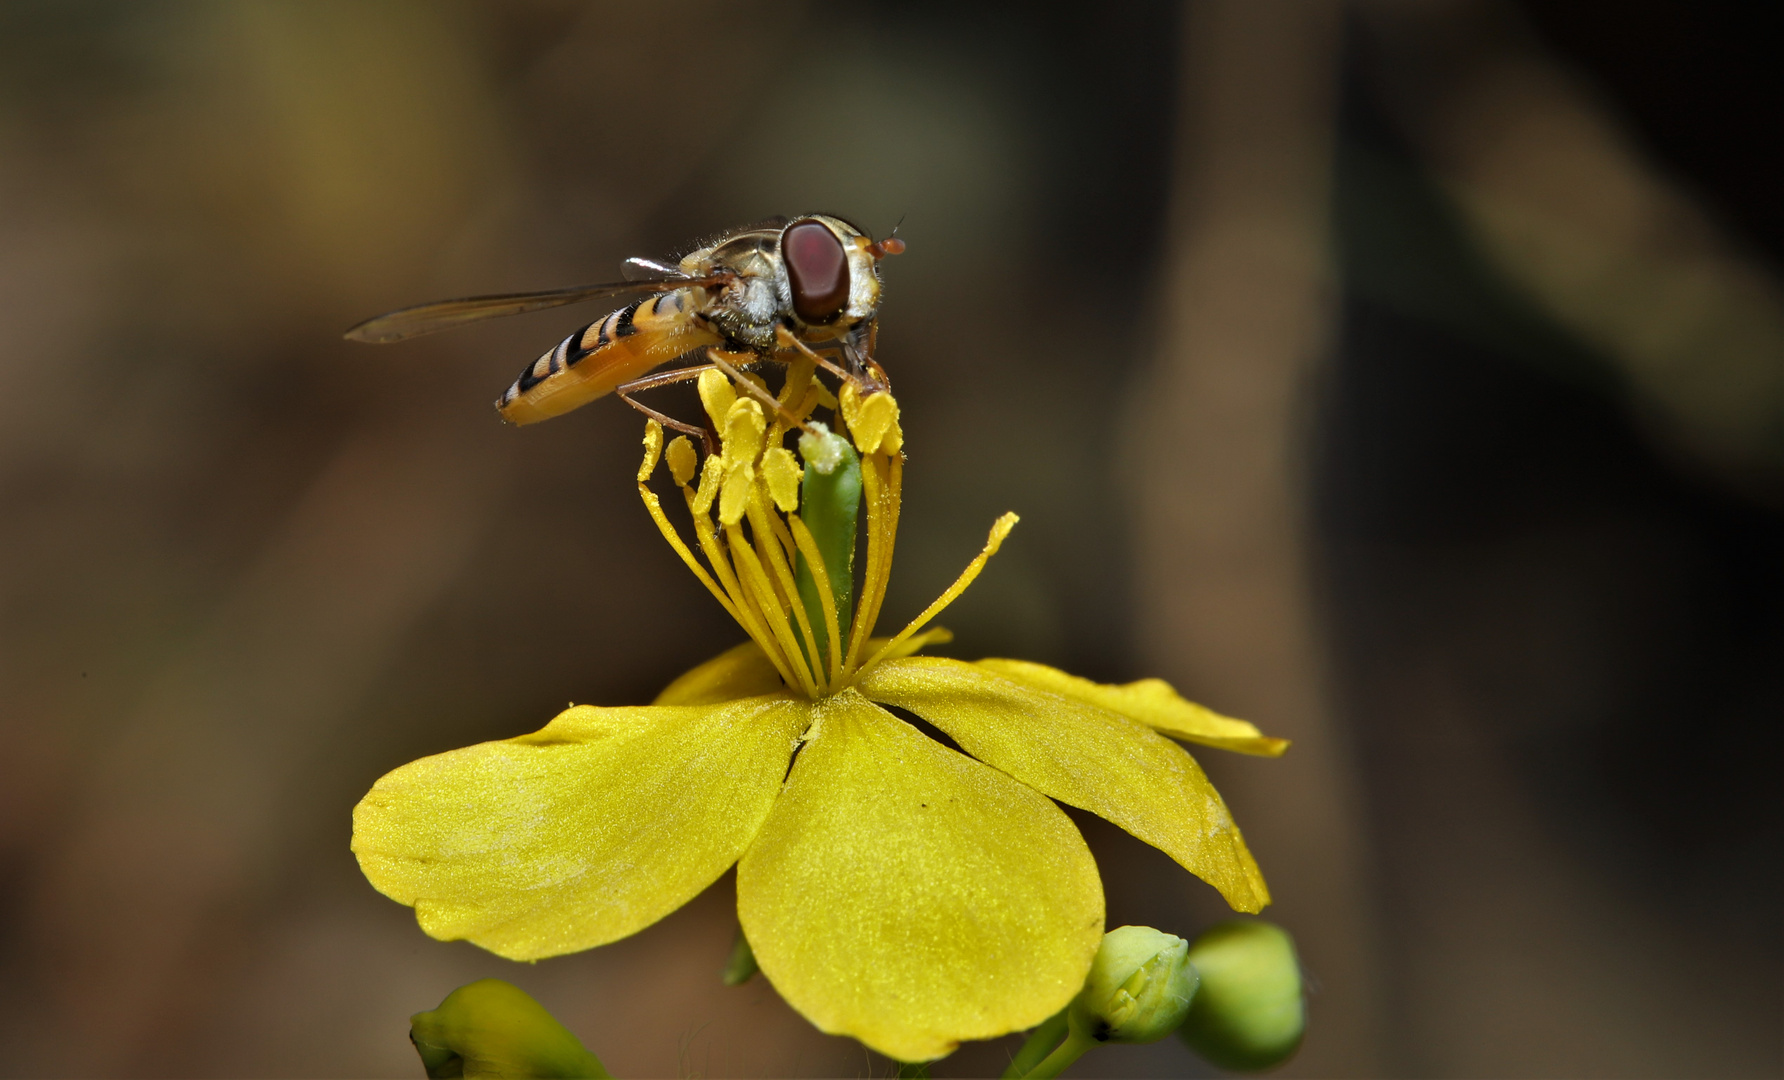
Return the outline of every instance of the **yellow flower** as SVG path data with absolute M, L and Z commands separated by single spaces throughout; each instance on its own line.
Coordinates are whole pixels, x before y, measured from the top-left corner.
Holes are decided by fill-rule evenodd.
M 1020 660 L 963 661 L 914 655 L 948 634 L 923 628 L 974 579 L 1017 520 L 1006 514 L 957 583 L 894 638 L 870 638 L 886 589 L 899 513 L 903 460 L 897 404 L 887 391 L 862 396 L 850 382 L 832 397 L 807 360 L 793 364 L 778 397 L 729 366 L 701 377 L 701 397 L 721 441 L 702 463 L 694 444 L 649 425 L 638 490 L 667 540 L 752 639 L 685 673 L 647 707 L 570 707 L 536 733 L 420 759 L 381 778 L 355 809 L 353 846 L 365 875 L 383 893 L 414 908 L 423 930 L 441 940 L 466 939 L 507 958 L 527 961 L 586 949 L 633 934 L 678 909 L 736 864 L 739 918 L 762 970 L 785 999 L 825 1032 L 850 1035 L 899 1061 L 934 1060 L 964 1041 L 1031 1027 L 1063 1008 L 1080 990 L 1103 935 L 1103 891 L 1089 849 L 1055 800 L 1096 813 L 1160 849 L 1219 890 L 1234 909 L 1255 913 L 1269 901 L 1264 881 L 1218 793 L 1174 738 L 1252 754 L 1279 755 L 1287 744 L 1186 701 L 1159 679 L 1109 687 Z M 858 604 L 851 605 L 848 558 L 835 558 L 837 528 L 852 553 L 855 491 L 844 484 L 845 524 L 801 519 L 801 494 L 857 474 L 868 520 Z M 693 517 L 693 547 L 678 534 L 646 483 L 663 458 Z M 924 735 L 881 705 L 907 710 L 945 732 L 965 754 Z M 818 406 L 834 410 L 859 452 L 809 418 Z M 802 464 L 782 444 L 799 429 Z

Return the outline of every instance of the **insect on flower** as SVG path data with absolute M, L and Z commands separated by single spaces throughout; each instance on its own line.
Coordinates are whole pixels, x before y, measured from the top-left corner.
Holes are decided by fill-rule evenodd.
M 626 399 L 648 415 L 637 493 L 667 544 L 750 639 L 677 677 L 649 706 L 571 706 L 536 732 L 425 757 L 382 776 L 355 808 L 352 847 L 367 878 L 440 940 L 467 940 L 509 959 L 531 961 L 592 948 L 639 932 L 688 902 L 735 865 L 739 926 L 764 976 L 821 1031 L 851 1036 L 901 1062 L 933 1061 L 961 1043 L 1037 1026 L 1077 996 L 1104 938 L 1103 888 L 1088 846 L 1059 803 L 1095 813 L 1164 852 L 1243 912 L 1261 911 L 1270 892 L 1223 799 L 1179 740 L 1260 756 L 1279 756 L 1287 742 L 1185 700 L 1159 679 L 1103 686 L 1036 663 L 917 655 L 952 636 L 930 623 L 976 579 L 1018 520 L 1006 513 L 956 581 L 894 636 L 875 637 L 899 527 L 905 456 L 899 406 L 872 355 L 881 257 L 903 250 L 834 217 L 814 215 L 731 232 L 670 266 L 634 259 L 647 281 L 425 305 L 373 319 L 348 336 L 377 342 L 637 288 L 657 293 L 573 334 L 529 367 L 497 404 L 505 418 L 524 425 L 599 398 L 695 377 L 706 422 L 684 425 Z M 676 525 L 653 486 L 664 465 L 692 531 Z M 786 364 L 779 388 L 742 365 L 769 360 Z M 651 375 L 656 368 L 701 348 L 709 362 Z M 944 745 L 887 709 L 922 718 L 952 740 Z
M 355 808 L 352 848 L 372 886 L 413 909 L 423 930 L 441 940 L 465 939 L 511 960 L 532 961 L 605 945 L 655 924 L 736 867 L 738 925 L 761 971 L 786 1001 L 826 1033 L 849 1035 L 901 1062 L 935 1060 L 959 1044 L 1038 1026 L 1077 996 L 1104 938 L 1104 901 L 1095 860 L 1061 803 L 1098 815 L 1165 853 L 1243 912 L 1261 911 L 1271 895 L 1229 809 L 1193 757 L 1176 740 L 1265 757 L 1281 755 L 1287 742 L 1183 699 L 1160 679 L 1104 686 L 1037 663 L 995 658 L 975 662 L 918 654 L 952 636 L 931 623 L 980 575 L 1018 520 L 1006 513 L 954 583 L 892 637 L 876 636 L 901 519 L 905 435 L 891 390 L 822 382 L 813 355 L 790 356 L 777 394 L 755 373 L 709 366 L 696 385 L 716 445 L 701 458 L 698 441 L 647 422 L 637 492 L 665 541 L 749 639 L 682 674 L 646 706 L 570 706 L 538 731 L 422 758 L 381 777 Z M 923 719 L 952 741 L 932 739 L 889 708 Z
M 725 232 L 671 265 L 639 257 L 627 261 L 632 280 L 545 291 L 444 300 L 401 309 L 365 321 L 346 332 L 347 339 L 371 343 L 395 342 L 472 322 L 552 308 L 629 292 L 655 292 L 575 331 L 528 366 L 495 403 L 506 421 L 522 426 L 558 416 L 611 393 L 672 429 L 699 436 L 701 429 L 676 421 L 632 399 L 635 392 L 692 378 L 714 365 L 695 365 L 653 375 L 654 370 L 700 349 L 722 348 L 737 365 L 774 358 L 777 348 L 809 353 L 811 345 L 835 343 L 853 373 L 875 371 L 872 355 L 881 287 L 877 262 L 906 247 L 895 235 L 878 243 L 852 223 L 833 215 L 811 214 L 793 219 L 779 218 Z M 844 375 L 825 357 L 819 361 Z

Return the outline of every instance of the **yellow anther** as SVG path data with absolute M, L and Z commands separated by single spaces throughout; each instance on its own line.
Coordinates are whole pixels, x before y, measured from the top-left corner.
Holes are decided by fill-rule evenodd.
M 689 438 L 685 436 L 679 436 L 668 444 L 665 455 L 673 479 L 679 486 L 686 487 L 695 475 L 698 465 L 697 454 Z
M 637 482 L 642 483 L 647 481 L 657 466 L 662 451 L 664 434 L 661 424 L 653 419 L 647 422 L 643 443 L 645 450 L 644 457 L 637 474 Z
M 802 355 L 789 364 L 782 390 L 778 397 L 783 407 L 791 408 L 801 402 L 812 384 L 816 367 L 814 361 Z
M 765 452 L 762 463 L 762 474 L 775 505 L 782 513 L 791 513 L 798 509 L 799 487 L 802 477 L 802 470 L 792 452 L 782 447 L 772 447 Z
M 897 404 L 889 392 L 876 392 L 862 399 L 853 383 L 843 383 L 840 395 L 840 406 L 858 451 L 864 454 L 877 452 L 896 453 L 902 446 L 902 434 L 898 427 L 899 411 Z
M 899 410 L 895 399 L 886 391 L 869 396 L 861 402 L 858 424 L 855 428 L 857 448 L 865 452 L 891 453 L 902 446 L 902 434 L 898 426 Z
M 728 378 L 721 371 L 710 369 L 701 373 L 697 382 L 699 394 L 703 404 L 714 425 L 722 429 L 729 410 L 736 399 L 736 392 Z
M 883 438 L 879 448 L 881 453 L 888 455 L 896 455 L 902 451 L 903 435 L 900 423 L 895 416 L 893 421 Z
M 752 399 L 742 398 L 734 401 L 723 416 L 722 453 L 727 471 L 735 470 L 745 465 L 752 465 L 762 452 L 767 426 L 763 409 L 760 403 Z
M 698 515 L 704 515 L 708 513 L 718 493 L 724 475 L 723 464 L 717 456 L 708 456 L 704 463 L 699 484 L 692 505 L 692 512 Z
M 838 409 L 845 423 L 852 432 L 855 428 L 860 414 L 861 399 L 857 388 L 853 383 L 844 382 L 839 389 L 838 401 L 839 405 Z
M 719 500 L 719 519 L 722 525 L 736 525 L 746 513 L 755 485 L 755 470 L 753 464 L 746 461 L 739 467 L 728 469 L 723 483 Z

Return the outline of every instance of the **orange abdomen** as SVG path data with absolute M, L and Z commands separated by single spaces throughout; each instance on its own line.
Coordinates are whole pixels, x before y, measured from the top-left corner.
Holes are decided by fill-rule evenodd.
M 634 303 L 576 332 L 532 363 L 496 402 L 499 413 L 508 421 L 522 426 L 558 416 L 596 399 L 693 350 L 722 343 L 723 337 L 705 328 L 696 316 L 696 298 L 690 289 L 681 289 Z

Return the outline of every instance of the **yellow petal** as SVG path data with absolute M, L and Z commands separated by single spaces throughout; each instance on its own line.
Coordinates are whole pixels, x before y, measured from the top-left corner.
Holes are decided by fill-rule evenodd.
M 926 656 L 882 662 L 859 683 L 859 690 L 870 699 L 904 708 L 936 725 L 976 757 L 1055 799 L 1100 815 L 1175 858 L 1181 865 L 1217 888 L 1236 911 L 1257 912 L 1270 901 L 1264 881 L 1224 803 L 1195 761 L 1180 747 L 1136 721 L 1077 698 L 1052 693 L 962 661 Z
M 1103 901 L 1095 865 L 1073 824 L 1051 801 L 1010 778 L 944 747 L 848 690 L 814 706 L 815 723 L 775 808 L 738 867 L 739 916 L 761 968 L 784 998 L 824 1032 L 850 1035 L 898 1061 L 924 1061 L 945 1055 L 961 1040 L 986 1038 L 1035 1025 L 1063 1007 L 1079 990 L 1102 935 Z
M 734 647 L 682 674 L 658 695 L 652 705 L 703 705 L 779 692 L 784 685 L 779 675 L 758 644 L 751 641 Z
M 1003 659 L 984 659 L 976 665 L 1053 693 L 1082 700 L 1139 721 L 1175 738 L 1242 753 L 1271 757 L 1279 756 L 1289 747 L 1289 740 L 1264 736 L 1258 728 L 1247 722 L 1223 716 L 1203 706 L 1185 700 L 1165 681 L 1154 678 L 1121 685 L 1100 684 L 1033 662 Z
M 613 708 L 571 707 L 534 735 L 478 745 L 418 760 L 383 776 L 354 810 L 353 850 L 371 884 L 397 901 L 414 907 L 423 930 L 441 940 L 466 939 L 509 959 L 530 960 L 582 950 L 633 934 L 681 906 L 725 872 L 752 839 L 779 791 L 794 744 L 811 715 L 808 703 L 761 696 L 718 706 Z
M 928 630 L 903 640 L 887 651 L 886 659 L 897 658 L 913 655 L 932 644 L 946 644 L 954 641 L 954 634 L 944 627 L 933 627 Z M 889 638 L 869 638 L 865 646 L 871 655 L 893 640 Z

